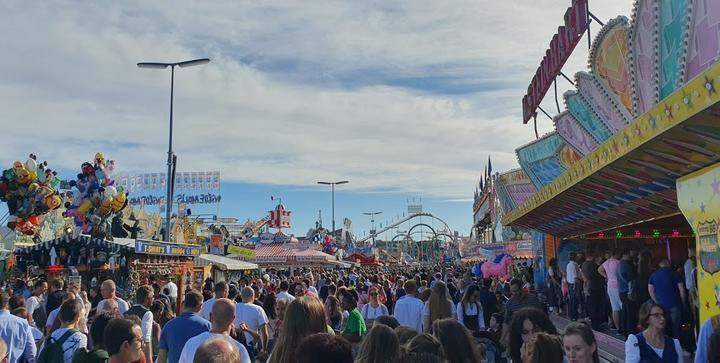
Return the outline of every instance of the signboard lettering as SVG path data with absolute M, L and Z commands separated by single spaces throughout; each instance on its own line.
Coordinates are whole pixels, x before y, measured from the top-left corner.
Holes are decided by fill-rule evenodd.
M 560 71 L 587 28 L 588 24 L 587 13 L 587 0 L 573 0 L 572 6 L 568 8 L 564 16 L 565 25 L 558 27 L 558 31 L 553 37 L 542 61 L 530 83 L 527 94 L 522 98 L 523 116 L 523 123 L 527 123 L 534 115 L 542 99 L 548 90 L 553 80 L 560 72 Z
M 200 245 L 185 245 L 156 241 L 136 240 L 135 247 L 135 252 L 141 254 L 159 255 L 180 256 L 198 256 L 200 253 Z

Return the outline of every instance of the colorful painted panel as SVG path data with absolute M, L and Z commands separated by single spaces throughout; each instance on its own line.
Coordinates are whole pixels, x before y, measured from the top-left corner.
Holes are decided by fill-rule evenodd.
M 642 115 L 658 102 L 659 92 L 658 54 L 659 50 L 657 31 L 658 27 L 658 2 L 654 1 L 637 1 L 633 10 L 633 18 L 630 41 L 631 84 L 633 88 L 634 110 L 634 116 Z
M 598 146 L 598 142 L 591 136 L 585 130 L 571 114 L 566 111 L 564 111 L 554 118 L 555 127 L 558 133 L 562 138 L 576 149 L 583 155 L 588 154 Z
M 558 174 L 558 169 L 564 169 L 557 158 L 556 154 L 562 145 L 567 145 L 561 137 L 555 131 L 547 134 L 539 139 L 517 149 L 516 151 L 519 163 L 532 182 L 538 189 L 547 183 L 550 176 Z M 533 165 L 548 159 L 554 160 L 546 165 L 542 164 L 535 166 Z
M 610 127 L 612 134 L 626 126 L 630 121 L 630 117 L 623 115 L 606 94 L 603 93 L 599 87 L 599 83 L 595 80 L 593 76 L 585 72 L 578 72 L 576 75 L 576 86 L 579 92 L 592 108 L 599 117 L 604 121 L 606 125 Z
M 684 26 L 687 20 L 689 1 L 683 0 L 660 0 L 660 58 L 661 62 L 660 75 L 660 99 L 662 100 L 678 88 L 681 80 L 681 69 L 685 68 L 681 62 L 684 55 L 683 40 L 686 34 Z
M 694 0 L 692 14 L 693 18 L 689 47 L 688 51 L 686 72 L 684 80 L 692 79 L 713 64 L 720 60 L 720 1 L 716 0 Z
M 530 167 L 533 173 L 536 177 L 541 185 L 544 186 L 548 184 L 563 173 L 566 169 L 560 162 L 557 158 L 549 158 L 531 164 Z
M 720 282 L 720 245 L 718 241 L 720 230 L 717 222 L 720 218 L 720 164 L 716 164 L 688 175 L 677 180 L 676 185 L 678 196 L 678 204 L 683 214 L 688 221 L 696 235 L 696 250 L 698 254 L 698 280 L 700 307 L 700 318 L 701 322 L 714 315 L 720 313 L 720 309 L 716 303 L 720 289 L 716 289 Z
M 569 91 L 564 94 L 564 97 L 567 108 L 572 115 L 587 132 L 599 143 L 601 143 L 608 139 L 612 134 L 609 129 L 595 113 L 578 93 L 573 91 Z
M 627 18 L 621 16 L 610 21 L 598 34 L 593 45 L 590 56 L 592 71 L 604 88 L 611 92 L 616 101 L 620 103 L 624 108 L 624 112 L 631 114 L 632 110 L 632 94 L 630 84 L 630 67 L 628 64 L 628 37 L 629 29 Z
M 525 172 L 521 169 L 515 169 L 499 175 L 495 183 L 495 187 L 497 195 L 501 202 L 504 211 L 509 211 L 521 204 L 529 197 L 537 191 L 537 189 Z

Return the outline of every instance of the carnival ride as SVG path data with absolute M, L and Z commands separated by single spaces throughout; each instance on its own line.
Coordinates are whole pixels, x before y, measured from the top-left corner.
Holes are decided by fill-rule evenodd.
M 457 237 L 444 220 L 427 212 L 413 213 L 357 241 L 357 245 L 362 245 L 373 238 L 388 232 L 393 232 L 394 236 L 387 241 L 377 240 L 374 245 L 385 249 L 384 253 L 398 260 L 403 260 L 402 256 L 410 257 L 415 261 L 428 261 L 437 260 L 444 256 L 455 255 L 458 245 Z M 421 219 L 418 223 L 411 224 L 407 231 L 396 231 L 405 222 L 411 222 L 416 219 Z M 441 223 L 442 229 L 438 229 L 432 225 L 436 221 Z M 430 218 L 430 224 L 422 220 L 423 217 Z

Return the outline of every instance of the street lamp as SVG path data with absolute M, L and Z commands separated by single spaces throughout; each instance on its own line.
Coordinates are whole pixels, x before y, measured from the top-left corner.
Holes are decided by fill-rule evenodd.
M 137 63 L 138 68 L 161 69 L 171 68 L 170 112 L 169 121 L 169 144 L 167 166 L 168 166 L 167 181 L 166 219 L 164 240 L 170 243 L 170 223 L 172 207 L 172 200 L 174 179 L 172 177 L 173 171 L 173 167 L 177 162 L 172 150 L 173 126 L 173 105 L 174 83 L 174 70 L 176 66 L 183 68 L 206 64 L 210 62 L 210 58 L 201 58 L 199 59 L 189 60 L 175 63 L 145 62 Z
M 366 215 L 371 217 L 371 234 L 372 238 L 373 246 L 375 246 L 375 235 L 374 216 L 383 213 L 380 211 L 378 212 L 364 212 L 363 215 Z
M 334 238 L 335 227 L 334 200 L 334 193 L 335 185 L 337 185 L 346 184 L 350 182 L 346 180 L 342 181 L 332 182 L 321 181 L 316 182 L 319 184 L 326 185 L 331 185 L 332 205 L 332 231 L 331 233 Z

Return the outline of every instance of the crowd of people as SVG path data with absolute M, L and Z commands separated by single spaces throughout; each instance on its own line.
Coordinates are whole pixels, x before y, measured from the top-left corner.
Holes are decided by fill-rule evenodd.
M 70 363 L 105 362 L 209 363 L 214 362 L 450 362 L 599 362 L 599 352 L 592 326 L 601 327 L 609 322 L 627 335 L 626 361 L 639 362 L 652 353 L 661 361 L 680 361 L 683 348 L 672 334 L 672 305 L 667 305 L 666 283 L 673 283 L 674 289 L 684 286 L 661 274 L 666 265 L 649 275 L 648 303 L 642 304 L 636 315 L 643 330 L 635 330 L 635 323 L 623 309 L 625 301 L 639 302 L 640 286 L 628 283 L 623 274 L 633 274 L 635 281 L 641 280 L 630 252 L 599 263 L 589 252 L 580 265 L 574 259 L 566 268 L 570 279 L 553 264 L 550 269 L 548 285 L 535 289 L 525 276 L 508 280 L 475 278 L 466 268 L 442 265 L 420 268 L 358 268 L 351 270 L 330 270 L 318 269 L 270 270 L 246 276 L 236 281 L 198 281 L 188 287 L 180 300 L 177 296 L 178 288 L 169 276 L 156 277 L 133 291 L 131 304 L 120 296 L 112 279 L 90 287 L 58 278 L 13 286 L 7 283 L 0 293 L 0 355 L 8 362 Z M 563 312 L 578 320 L 580 313 L 588 314 L 590 323 L 575 321 L 559 332 L 550 316 Z M 697 346 L 711 362 L 714 347 L 709 342 L 720 339 L 714 325 L 703 329 L 707 342 Z M 600 322 L 594 309 L 601 295 L 619 318 L 608 312 Z M 601 283 L 607 294 L 599 295 L 593 276 L 617 276 L 615 283 Z M 568 280 L 568 289 L 581 293 L 554 296 L 556 285 L 565 285 Z M 618 309 L 612 308 L 615 297 Z

